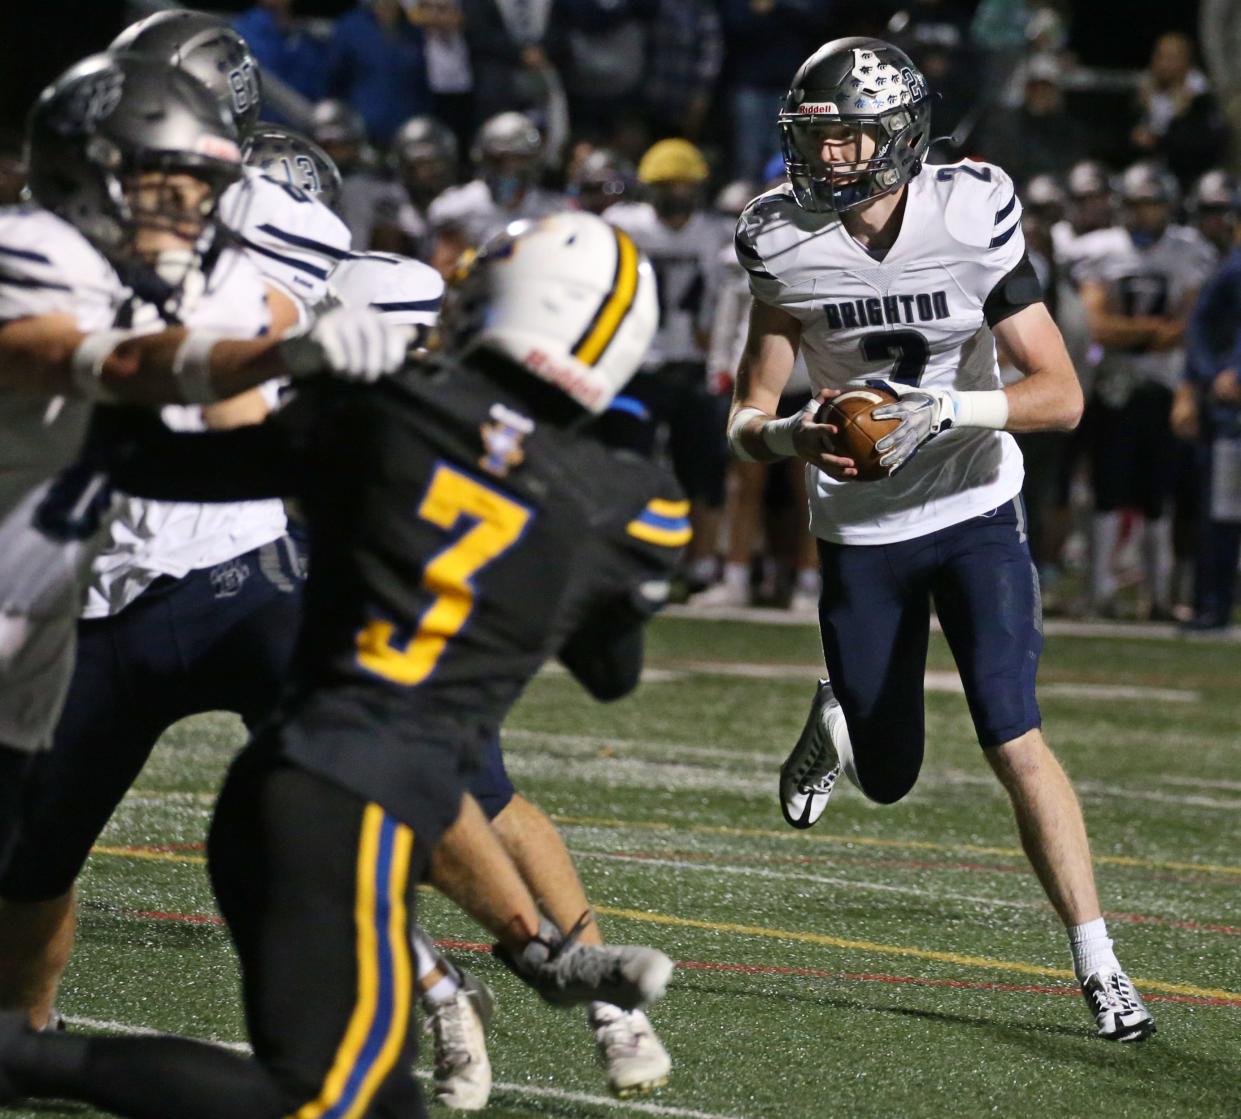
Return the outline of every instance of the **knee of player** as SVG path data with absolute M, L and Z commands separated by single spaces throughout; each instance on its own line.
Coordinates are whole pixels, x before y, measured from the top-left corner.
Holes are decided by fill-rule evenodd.
M 922 756 L 921 743 L 916 751 L 905 751 L 893 749 L 870 751 L 860 757 L 855 746 L 852 771 L 849 775 L 862 793 L 872 802 L 883 805 L 893 804 L 901 800 L 913 789 L 919 774 Z

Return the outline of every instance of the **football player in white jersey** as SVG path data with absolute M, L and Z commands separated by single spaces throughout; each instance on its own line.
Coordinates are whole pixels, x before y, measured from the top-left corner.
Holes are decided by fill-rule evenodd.
M 1089 409 L 1090 452 L 1095 511 L 1091 523 L 1091 610 L 1106 617 L 1115 615 L 1117 583 L 1113 565 L 1123 510 L 1136 509 L 1142 512 L 1142 563 L 1151 620 L 1172 619 L 1173 536 L 1170 506 L 1176 465 L 1176 446 L 1171 433 L 1172 396 L 1184 377 L 1183 332 L 1199 290 L 1214 269 L 1218 253 L 1196 229 L 1171 222 L 1179 191 L 1174 178 L 1156 165 L 1142 161 L 1128 168 L 1118 180 L 1122 224 L 1081 236 L 1076 243 L 1078 261 L 1075 272 L 1093 341 L 1102 348 Z
M 13 639 L 0 658 L 0 753 L 9 761 L 28 753 L 20 787 L 5 772 L 4 792 L 20 789 L 20 806 L 4 804 L 0 829 L 26 816 L 19 846 L 5 859 L 0 954 L 7 960 L 0 1000 L 29 1008 L 43 1024 L 73 929 L 67 889 L 115 800 L 107 802 L 102 819 L 46 805 L 35 787 L 60 794 L 66 769 L 74 771 L 63 792 L 87 790 L 93 808 L 128 786 L 134 760 L 102 749 L 90 752 L 109 780 L 41 752 L 49 746 L 73 667 L 74 625 L 93 556 L 87 615 L 116 613 L 156 582 L 199 570 L 232 595 L 248 577 L 236 557 L 281 538 L 285 522 L 279 503 L 251 505 L 245 510 L 115 500 L 98 478 L 73 470 L 54 476 L 79 451 L 93 400 L 180 401 L 164 413 L 174 427 L 235 423 L 251 389 L 262 381 L 332 366 L 377 376 L 402 362 L 409 334 L 368 313 L 339 312 L 335 320 L 365 324 L 342 330 L 327 318 L 310 336 L 287 341 L 251 340 L 268 326 L 263 279 L 247 258 L 217 237 L 216 210 L 222 191 L 242 174 L 235 127 L 197 79 L 150 56 L 119 54 L 87 58 L 47 89 L 32 114 L 29 141 L 31 190 L 41 204 L 0 212 L 0 421 L 6 430 L 0 475 L 3 509 L 0 592 L 5 634 Z M 86 678 L 87 700 L 106 700 L 115 721 L 87 719 L 90 734 L 154 733 L 159 706 L 101 685 Z M 152 652 L 169 644 L 150 634 L 138 647 Z M 97 710 L 99 703 L 73 703 L 74 718 Z M 50 825 L 51 833 L 36 834 L 35 823 Z
M 628 233 L 650 258 L 657 274 L 661 308 L 660 329 L 638 375 L 632 381 L 623 398 L 640 411 L 642 423 L 634 426 L 633 449 L 648 455 L 653 451 L 658 430 L 666 429 L 670 456 L 678 479 L 690 500 L 694 536 L 686 552 L 690 585 L 699 591 L 715 580 L 715 548 L 723 506 L 727 448 L 709 414 L 717 411 L 722 420 L 726 401 L 708 391 L 706 360 L 714 297 L 721 273 L 720 252 L 727 244 L 728 224 L 709 210 L 703 188 L 709 176 L 708 164 L 699 149 L 685 139 L 663 139 L 650 147 L 639 162 L 637 177 L 646 201 L 617 203 L 602 214 L 607 221 Z
M 349 255 L 352 235 L 343 221 L 312 194 L 278 176 L 270 178 L 260 167 L 251 166 L 220 202 L 220 223 L 238 237 L 267 279 L 273 333 L 281 333 L 310 322 L 311 310 L 323 298 L 327 274 L 336 263 Z M 234 121 L 243 142 L 256 127 L 261 105 L 261 76 L 258 64 L 245 41 L 222 19 L 202 12 L 167 9 L 132 24 L 113 41 L 110 50 L 150 53 L 186 71 L 203 82 Z
M 569 208 L 566 199 L 537 185 L 543 150 L 543 137 L 529 117 L 516 111 L 501 113 L 483 122 L 470 155 L 479 175 L 464 185 L 450 187 L 431 203 L 426 217 L 436 243 L 428 260 L 439 268 L 442 260 L 455 261 L 465 249 L 479 246 L 517 219 L 536 219 Z
M 812 530 L 818 538 L 823 581 L 819 621 L 830 678 L 818 688 L 806 729 L 780 772 L 781 807 L 792 826 L 807 827 L 817 820 L 841 768 L 869 799 L 891 804 L 915 784 L 924 751 L 924 680 L 931 600 L 955 655 L 983 753 L 1011 798 L 1026 852 L 1069 937 L 1075 969 L 1102 1037 L 1125 1041 L 1146 1037 L 1154 1023 L 1113 953 L 1098 903 L 1087 835 L 1073 788 L 1042 737 L 1034 684 L 1042 641 L 1036 578 L 1023 532 L 1020 457 L 1009 431 L 1073 428 L 1082 414 L 1082 391 L 1025 254 L 1020 207 L 1011 180 L 999 167 L 971 162 L 923 168 L 930 137 L 930 99 L 924 78 L 902 52 L 879 40 L 852 37 L 823 45 L 795 74 L 778 120 L 790 183 L 756 198 L 738 222 L 737 255 L 750 274 L 755 303 L 728 430 L 738 457 L 768 461 L 796 455 L 808 463 Z M 902 423 L 877 443 L 888 477 L 862 483 L 851 459 L 832 453 L 834 428 L 816 422 L 816 408 L 852 381 L 876 379 L 900 398 L 872 412 Z M 800 415 L 777 421 L 776 404 L 800 350 L 817 396 Z M 996 360 L 997 341 L 1023 379 L 1001 389 Z

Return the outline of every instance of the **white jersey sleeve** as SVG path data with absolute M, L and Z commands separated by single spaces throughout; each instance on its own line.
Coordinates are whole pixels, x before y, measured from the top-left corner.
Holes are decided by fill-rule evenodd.
M 374 309 L 390 321 L 400 324 L 427 327 L 436 323 L 445 288 L 444 280 L 434 268 L 412 258 L 383 253 L 365 253 L 341 262 L 333 270 L 328 279 L 329 294 L 345 307 Z
M 351 255 L 351 237 L 348 227 L 327 207 L 298 188 L 266 176 L 252 168 L 245 168 L 244 178 L 227 190 L 220 203 L 221 221 L 234 232 L 264 277 L 304 304 L 313 307 L 323 298 L 328 274 L 335 264 Z
M 114 270 L 77 230 L 48 211 L 32 207 L 13 207 L 0 210 L 0 321 L 53 313 L 71 313 L 83 332 L 109 328 L 126 292 Z

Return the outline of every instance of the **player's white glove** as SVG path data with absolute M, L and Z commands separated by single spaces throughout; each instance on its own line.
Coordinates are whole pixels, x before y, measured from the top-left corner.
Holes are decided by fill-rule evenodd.
M 880 465 L 887 467 L 890 476 L 907 464 L 919 447 L 936 435 L 952 426 L 957 416 L 957 401 L 951 390 L 918 387 L 880 380 L 869 380 L 865 383 L 871 387 L 887 390 L 900 398 L 897 402 L 876 407 L 871 414 L 874 419 L 900 419 L 900 426 L 876 442 L 875 447 L 881 454 Z
M 412 328 L 387 322 L 379 313 L 366 309 L 351 309 L 342 307 L 331 310 L 318 319 L 306 333 L 287 339 L 280 344 L 281 358 L 291 374 L 297 376 L 326 372 L 348 379 L 370 383 L 401 368 L 415 335 Z

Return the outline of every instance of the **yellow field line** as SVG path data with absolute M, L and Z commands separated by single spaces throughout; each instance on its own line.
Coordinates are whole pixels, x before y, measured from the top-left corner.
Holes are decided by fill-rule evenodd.
M 599 914 L 662 925 L 806 943 L 814 945 L 943 962 L 963 966 L 1010 972 L 1077 982 L 1072 971 L 1025 963 L 914 947 L 843 938 L 821 933 L 785 930 L 695 919 L 633 909 L 596 906 Z M 1135 977 L 1133 981 L 1141 990 L 1233 1001 L 1241 1005 L 1241 992 L 1208 988 Z
M 813 832 L 694 824 L 679 822 L 553 815 L 554 822 L 568 826 L 627 828 L 639 830 L 685 831 L 699 834 L 806 841 L 884 848 L 955 852 L 1025 858 L 1019 847 L 996 847 L 965 844 L 950 844 L 908 839 L 891 839 Z M 1212 874 L 1241 875 L 1241 866 L 1196 863 L 1096 854 L 1093 861 L 1099 864 L 1123 866 L 1136 868 L 1202 872 Z
M 205 866 L 206 858 L 201 855 L 182 854 L 139 847 L 95 845 L 92 849 L 92 854 L 158 861 L 186 863 Z
M 1075 977 L 1071 971 L 1032 964 L 908 946 L 845 938 L 822 933 L 776 929 L 680 917 L 669 914 L 598 905 L 595 911 L 604 915 L 672 927 L 680 927 L 812 944 L 819 946 L 936 961 L 964 966 L 1073 981 Z M 1207 988 L 1134 977 L 1135 984 L 1148 991 L 1241 1002 L 1241 992 Z M 95 846 L 92 853 L 110 856 L 203 865 L 206 861 L 204 856 L 119 846 Z M 748 830 L 734 828 L 731 833 L 749 834 Z M 560 821 L 581 823 L 580 818 Z M 594 820 L 594 824 L 601 825 L 604 821 Z

